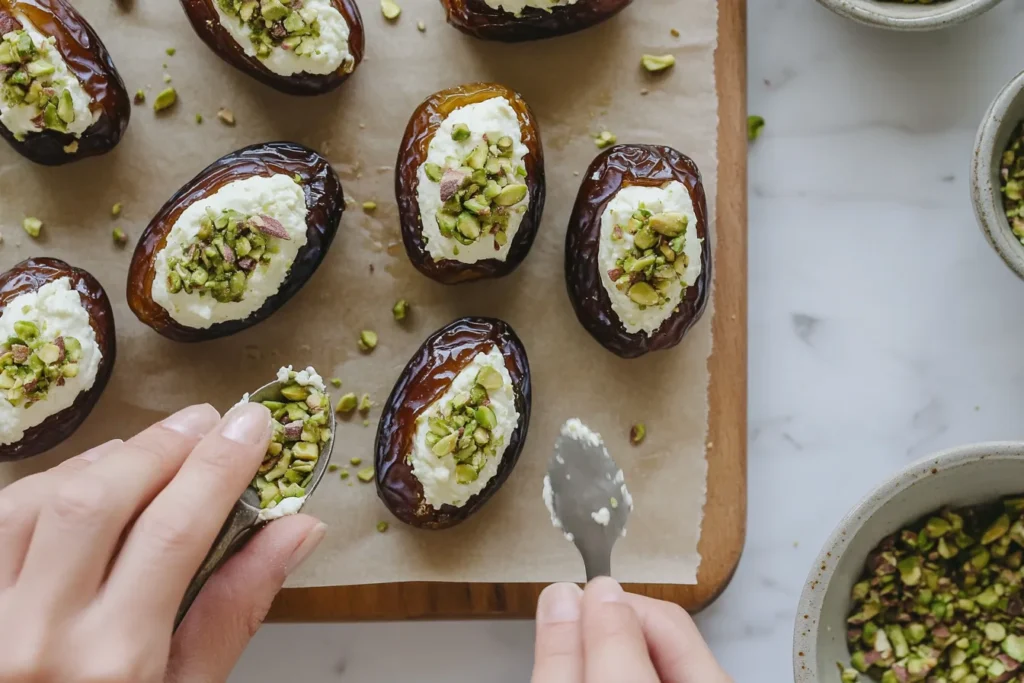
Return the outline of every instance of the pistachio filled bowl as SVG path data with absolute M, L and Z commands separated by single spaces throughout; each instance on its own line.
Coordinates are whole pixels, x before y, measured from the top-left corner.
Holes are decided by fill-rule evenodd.
M 867 496 L 841 521 L 814 562 L 798 606 L 794 636 L 794 671 L 796 683 L 941 680 L 950 681 L 1017 681 L 1024 670 L 1024 598 L 1021 569 L 1024 558 L 1024 442 L 1001 442 L 970 445 L 941 452 L 905 468 Z
M 997 4 L 1002 0 L 818 0 L 820 4 L 840 15 L 866 25 L 902 31 L 924 31 L 942 29 L 978 16 Z

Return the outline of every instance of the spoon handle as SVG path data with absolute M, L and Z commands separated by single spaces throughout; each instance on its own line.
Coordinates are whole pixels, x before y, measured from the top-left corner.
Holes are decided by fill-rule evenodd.
M 194 601 L 208 580 L 217 569 L 246 544 L 258 528 L 257 519 L 252 510 L 239 501 L 235 505 L 204 561 L 190 583 L 186 591 L 175 620 L 175 631 L 180 625 Z
M 588 552 L 581 549 L 581 553 L 583 556 L 588 583 L 595 578 L 603 576 L 611 577 L 611 552 Z

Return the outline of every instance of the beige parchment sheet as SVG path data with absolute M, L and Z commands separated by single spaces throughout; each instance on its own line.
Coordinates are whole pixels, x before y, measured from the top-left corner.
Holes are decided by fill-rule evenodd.
M 581 34 L 531 44 L 505 45 L 475 41 L 447 26 L 438 0 L 400 0 L 404 13 L 393 25 L 382 18 L 377 0 L 361 0 L 369 57 L 337 92 L 310 100 L 283 96 L 230 68 L 198 40 L 175 0 L 135 0 L 122 9 L 109 0 L 74 1 L 103 37 L 130 91 L 145 87 L 151 103 L 168 73 L 181 101 L 170 115 L 156 117 L 149 106 L 135 107 L 126 137 L 112 154 L 54 169 L 37 167 L 0 144 L 0 266 L 5 270 L 28 256 L 55 256 L 90 271 L 102 282 L 115 308 L 118 354 L 113 378 L 90 418 L 72 438 L 50 454 L 0 467 L 0 487 L 104 441 L 128 436 L 187 404 L 206 401 L 225 411 L 245 392 L 270 380 L 281 364 L 314 365 L 324 376 L 343 378 L 343 391 L 368 392 L 378 404 L 365 427 L 361 418 L 340 422 L 333 462 L 345 465 L 354 456 L 369 464 L 380 407 L 408 359 L 431 332 L 458 317 L 472 314 L 502 317 L 513 326 L 528 348 L 534 386 L 533 415 L 522 459 L 506 484 L 479 514 L 450 531 L 425 533 L 393 520 L 370 485 L 328 474 L 306 509 L 330 525 L 326 541 L 290 584 L 297 587 L 419 580 L 493 582 L 580 580 L 585 576 L 577 551 L 552 528 L 541 498 L 542 479 L 559 427 L 568 417 L 579 417 L 602 434 L 626 476 L 637 507 L 612 563 L 618 579 L 632 582 L 695 583 L 700 558 L 697 550 L 705 491 L 711 308 L 677 349 L 626 362 L 605 351 L 578 324 L 567 296 L 563 276 L 564 235 L 582 175 L 597 152 L 591 134 L 610 129 L 620 141 L 670 144 L 694 158 L 702 171 L 712 218 L 716 194 L 717 101 L 713 65 L 717 19 L 715 0 L 638 0 L 616 19 Z M 135 319 L 126 305 L 125 282 L 132 247 L 151 217 L 176 190 L 216 158 L 245 145 L 287 139 L 313 147 L 331 159 L 350 202 L 334 245 L 320 269 L 299 295 L 267 321 L 233 337 L 191 346 L 167 341 Z M 537 241 L 525 263 L 510 277 L 450 289 L 415 272 L 402 247 L 393 188 L 394 161 L 408 118 L 419 103 L 436 90 L 476 80 L 500 81 L 521 92 L 539 118 L 545 151 L 548 199 Z M 675 69 L 653 78 L 638 67 L 642 53 L 675 54 Z M 360 329 L 377 330 L 381 343 L 371 355 L 359 353 L 355 340 Z M 26 214 L 45 221 L 44 237 L 33 242 L 19 228 Z M 391 306 L 398 297 L 413 302 L 412 316 L 401 326 L 392 321 Z M 645 420 L 649 436 L 641 448 L 628 445 L 629 425 Z M 110 240 L 115 224 L 129 233 L 129 249 L 118 250 Z M 221 106 L 233 109 L 239 123 L 232 129 L 216 121 Z M 116 201 L 125 204 L 121 220 L 111 219 L 110 208 Z M 372 199 L 379 207 L 367 215 L 359 204 Z M 379 520 L 392 521 L 386 534 L 375 531 Z

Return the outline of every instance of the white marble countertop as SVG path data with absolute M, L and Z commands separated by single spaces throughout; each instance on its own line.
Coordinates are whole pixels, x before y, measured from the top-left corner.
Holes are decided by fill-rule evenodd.
M 745 555 L 730 589 L 697 620 L 718 656 L 737 681 L 791 682 L 791 634 L 796 605 L 809 565 L 836 522 L 869 488 L 908 463 L 938 449 L 969 442 L 1024 437 L 1019 414 L 1024 366 L 1024 287 L 992 252 L 976 227 L 969 199 L 967 168 L 977 124 L 997 90 L 1024 66 L 1024 5 L 1011 0 L 970 24 L 939 33 L 908 36 L 861 27 L 837 18 L 810 0 L 749 0 L 750 112 L 766 116 L 767 128 L 750 152 L 750 357 L 749 526 Z M 296 680 L 292 658 L 279 658 L 281 650 L 301 654 L 304 683 L 368 683 L 408 681 L 522 683 L 530 679 L 533 629 L 530 623 L 477 623 L 266 626 L 230 681 L 238 683 Z

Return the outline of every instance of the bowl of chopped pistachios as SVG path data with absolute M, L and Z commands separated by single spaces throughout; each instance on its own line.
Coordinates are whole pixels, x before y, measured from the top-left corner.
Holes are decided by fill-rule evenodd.
M 1003 88 L 993 101 L 983 119 L 978 131 L 971 164 L 970 181 L 972 201 L 976 217 L 985 237 L 1005 262 L 1018 276 L 1024 279 L 1024 72 L 1020 72 Z
M 998 4 L 1002 0 L 818 0 L 820 4 L 838 14 L 863 24 L 883 28 L 906 31 L 925 31 L 945 28 L 977 16 Z
M 892 477 L 864 499 L 840 522 L 814 563 L 799 603 L 794 634 L 794 671 L 796 683 L 879 681 L 886 683 L 933 681 L 968 683 L 1024 681 L 1024 442 L 1002 442 L 970 445 L 948 450 L 920 461 Z

